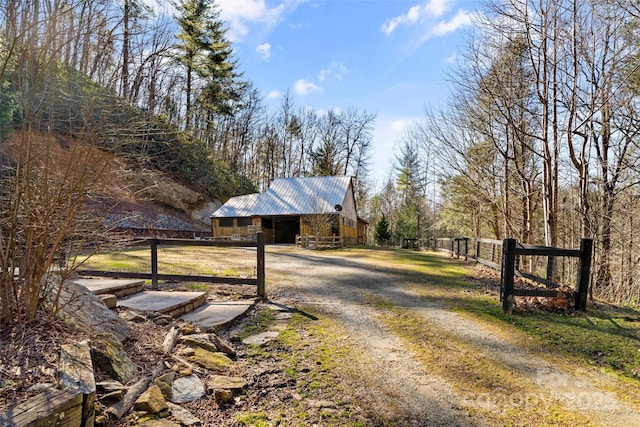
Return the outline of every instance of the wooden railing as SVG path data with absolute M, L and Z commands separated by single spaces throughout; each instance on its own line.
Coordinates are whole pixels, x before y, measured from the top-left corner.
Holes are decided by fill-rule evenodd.
M 501 240 L 481 238 L 438 238 L 433 241 L 432 249 L 436 250 L 446 252 L 458 258 L 462 257 L 466 260 L 470 258 L 489 267 L 500 270 L 501 266 L 502 249 L 503 241 Z
M 518 244 L 515 239 L 505 239 L 503 243 L 503 259 L 501 273 L 501 294 L 503 305 L 503 309 L 507 314 L 512 312 L 515 296 L 531 296 L 554 297 L 558 296 L 558 291 L 551 289 L 514 289 L 514 275 L 516 274 L 542 284 L 546 287 L 559 287 L 559 285 L 553 282 L 554 265 L 556 257 L 562 257 L 579 258 L 579 263 L 576 286 L 574 292 L 576 310 L 586 310 L 588 292 L 590 276 L 590 269 L 593 243 L 591 239 L 582 239 L 580 249 L 568 249 L 540 246 Z M 521 256 L 542 256 L 547 258 L 547 271 L 544 279 L 534 275 L 517 270 L 516 259 Z
M 93 269 L 83 268 L 76 271 L 80 274 L 89 276 L 140 279 L 151 280 L 153 289 L 158 289 L 158 280 L 229 284 L 234 285 L 256 285 L 257 295 L 262 298 L 266 298 L 265 281 L 265 259 L 264 236 L 262 232 L 258 232 L 254 241 L 246 240 L 236 241 L 232 240 L 158 239 L 154 238 L 141 240 L 136 247 L 148 246 L 150 251 L 149 263 L 147 272 L 135 271 L 115 271 L 108 268 L 100 269 Z M 256 248 L 255 254 L 247 253 L 254 261 L 249 260 L 255 275 L 243 277 L 232 277 L 200 273 L 194 271 L 189 274 L 168 274 L 163 272 L 162 268 L 170 267 L 166 262 L 161 264 L 160 271 L 158 260 L 158 246 L 167 247 L 219 247 L 232 249 L 239 248 Z M 231 262 L 238 263 L 240 259 L 235 259 Z
M 296 235 L 296 246 L 313 249 L 328 249 L 343 248 L 343 240 L 342 236 L 320 236 L 306 235 L 304 236 Z
M 432 240 L 432 249 L 449 253 L 459 258 L 472 259 L 487 266 L 501 271 L 501 300 L 503 304 L 503 310 L 508 313 L 512 312 L 515 296 L 532 296 L 555 297 L 559 294 L 557 290 L 561 285 L 554 281 L 554 273 L 556 269 L 556 257 L 578 258 L 578 264 L 574 294 L 576 310 L 585 310 L 586 306 L 589 284 L 593 242 L 590 238 L 582 240 L 580 249 L 570 249 L 540 246 L 517 243 L 515 239 L 500 240 L 479 238 L 438 238 Z M 519 267 L 525 264 L 523 260 L 527 257 L 541 257 L 546 258 L 546 270 L 545 278 Z M 514 287 L 514 279 L 517 275 L 545 286 L 538 289 L 518 289 Z

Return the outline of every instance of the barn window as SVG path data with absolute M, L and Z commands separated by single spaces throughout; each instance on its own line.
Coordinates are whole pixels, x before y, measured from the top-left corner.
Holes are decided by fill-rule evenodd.
M 238 218 L 237 221 L 237 226 L 241 227 L 242 226 L 247 226 L 252 225 L 252 218 Z
M 233 227 L 233 218 L 220 218 L 219 221 L 219 226 L 222 227 Z

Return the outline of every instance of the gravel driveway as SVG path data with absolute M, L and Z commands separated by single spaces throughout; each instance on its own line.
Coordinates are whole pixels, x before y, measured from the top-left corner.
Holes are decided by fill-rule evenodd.
M 349 332 L 345 339 L 355 353 L 369 355 L 364 359 L 354 357 L 354 369 L 361 372 L 366 383 L 362 385 L 360 398 L 370 400 L 391 425 L 414 426 L 484 426 L 494 424 L 480 415 L 481 411 L 468 411 L 471 406 L 486 404 L 486 400 L 462 392 L 416 359 L 403 341 L 386 326 L 379 316 L 380 309 L 370 301 L 382 301 L 423 317 L 426 325 L 445 330 L 478 349 L 483 355 L 491 357 L 498 364 L 509 367 L 514 373 L 536 383 L 542 392 L 581 410 L 597 425 L 622 426 L 640 425 L 640 415 L 601 386 L 608 381 L 605 374 L 590 370 L 577 379 L 573 373 L 560 371 L 539 353 L 517 346 L 506 336 L 482 323 L 448 310 L 439 303 L 413 293 L 407 283 L 354 257 L 343 257 L 335 253 L 319 253 L 287 247 L 270 247 L 267 252 L 268 292 L 283 303 L 297 307 L 311 306 L 316 311 L 338 319 Z M 359 360 L 370 360 L 363 365 Z

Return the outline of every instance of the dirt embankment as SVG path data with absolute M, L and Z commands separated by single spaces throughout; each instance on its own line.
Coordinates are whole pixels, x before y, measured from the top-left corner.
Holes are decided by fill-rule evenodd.
M 172 229 L 179 230 L 210 230 L 209 216 L 221 205 L 220 201 L 207 199 L 184 183 L 178 182 L 167 174 L 116 154 L 105 152 L 90 143 L 69 136 L 40 134 L 21 131 L 16 131 L 0 148 L 0 161 L 15 165 L 19 158 L 30 155 L 39 169 L 45 170 L 52 178 L 58 177 L 60 185 L 75 185 L 75 180 L 87 179 L 93 181 L 82 185 L 91 193 L 87 206 L 105 220 L 105 225 L 112 227 Z M 27 154 L 27 153 L 46 153 L 46 156 Z M 48 185 L 58 185 L 53 178 Z M 84 172 L 89 178 L 82 178 Z

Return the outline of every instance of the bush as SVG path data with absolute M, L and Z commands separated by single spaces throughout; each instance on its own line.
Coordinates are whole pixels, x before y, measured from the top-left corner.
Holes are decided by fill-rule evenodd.
M 388 220 L 384 214 L 376 225 L 374 232 L 374 239 L 377 244 L 383 246 L 389 244 L 391 238 L 391 234 L 390 225 Z

